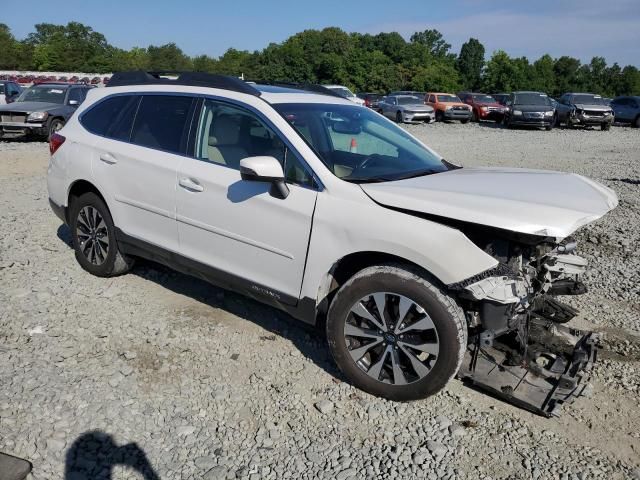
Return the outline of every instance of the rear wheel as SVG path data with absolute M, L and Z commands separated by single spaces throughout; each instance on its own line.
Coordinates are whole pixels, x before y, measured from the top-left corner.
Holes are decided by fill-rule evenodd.
M 117 243 L 113 221 L 109 211 L 103 200 L 93 192 L 82 194 L 71 203 L 69 214 L 69 220 L 76 259 L 83 269 L 94 275 L 102 277 L 109 277 L 123 274 L 130 270 L 134 262 L 132 258 L 121 253 Z
M 467 330 L 463 312 L 456 302 L 424 275 L 417 271 L 397 265 L 381 265 L 366 268 L 354 276 L 341 287 L 329 309 L 326 328 L 330 350 L 338 366 L 352 384 L 371 394 L 398 401 L 416 400 L 435 394 L 457 373 L 463 358 L 467 341 Z

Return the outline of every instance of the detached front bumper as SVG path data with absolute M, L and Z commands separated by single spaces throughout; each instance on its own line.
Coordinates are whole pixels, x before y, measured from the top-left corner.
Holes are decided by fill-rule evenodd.
M 47 134 L 47 128 L 45 123 L 10 122 L 0 122 L 0 138 L 18 138 L 32 134 L 33 135 L 43 136 Z
M 611 125 L 614 121 L 614 115 L 591 115 L 584 113 L 580 113 L 573 115 L 568 116 L 568 122 L 572 125 L 577 125 L 594 126 L 598 125 L 607 124 Z

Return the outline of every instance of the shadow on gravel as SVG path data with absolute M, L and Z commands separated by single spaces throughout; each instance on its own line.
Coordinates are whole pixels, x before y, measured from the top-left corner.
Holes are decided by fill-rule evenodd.
M 294 319 L 284 312 L 239 294 L 215 286 L 201 279 L 177 272 L 160 264 L 139 258 L 131 273 L 153 282 L 176 293 L 190 298 L 211 307 L 225 310 L 241 318 L 252 322 L 274 335 L 261 336 L 261 340 L 274 340 L 276 335 L 289 339 L 302 354 L 334 378 L 344 381 L 345 379 L 332 360 L 321 329 L 310 326 Z M 58 238 L 72 249 L 71 233 L 68 226 L 62 224 L 57 231 Z
M 625 183 L 633 185 L 640 185 L 640 179 L 619 178 L 609 178 L 606 180 L 611 181 Z
M 100 431 L 89 431 L 77 438 L 67 452 L 66 456 L 64 480 L 115 480 L 113 469 L 118 465 L 126 466 L 140 473 L 145 480 L 161 480 L 150 464 L 144 451 L 135 443 L 118 446 L 110 435 Z

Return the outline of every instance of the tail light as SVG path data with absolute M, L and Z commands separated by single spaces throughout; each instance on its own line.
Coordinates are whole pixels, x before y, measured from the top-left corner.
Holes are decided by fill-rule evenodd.
M 55 133 L 51 135 L 49 142 L 49 146 L 50 154 L 53 155 L 65 141 L 66 139 L 67 138 L 57 133 Z

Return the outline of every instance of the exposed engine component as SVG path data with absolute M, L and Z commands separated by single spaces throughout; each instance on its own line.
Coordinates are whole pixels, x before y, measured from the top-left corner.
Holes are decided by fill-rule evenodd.
M 545 238 L 537 243 L 519 243 L 517 238 L 486 241 L 484 248 L 501 262 L 498 270 L 509 274 L 489 276 L 464 285 L 459 296 L 466 304 L 469 318 L 473 318 L 475 323 L 470 323 L 470 343 L 466 366 L 459 375 L 473 384 L 517 405 L 546 416 L 557 415 L 561 406 L 581 394 L 584 388 L 583 375 L 595 361 L 597 342 L 594 334 L 572 330 L 562 325 L 576 316 L 578 311 L 556 299 L 554 295 L 575 295 L 585 293 L 586 288 L 580 279 L 587 267 L 587 260 L 576 255 L 577 243 L 572 237 L 556 244 Z

